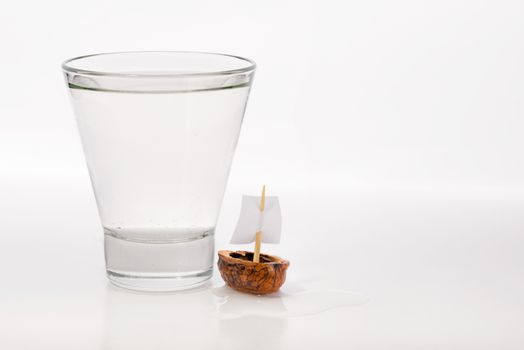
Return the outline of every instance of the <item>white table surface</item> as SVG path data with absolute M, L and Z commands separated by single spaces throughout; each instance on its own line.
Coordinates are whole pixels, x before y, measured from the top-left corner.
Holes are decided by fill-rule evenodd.
M 524 349 L 524 254 L 523 223 L 524 195 L 483 190 L 377 190 L 357 188 L 313 188 L 274 193 L 280 196 L 285 220 L 283 242 L 278 246 L 265 245 L 263 249 L 291 260 L 287 283 L 280 294 L 270 297 L 247 296 L 227 290 L 217 273 L 209 284 L 197 290 L 174 294 L 138 294 L 113 287 L 105 278 L 102 236 L 93 199 L 86 176 L 69 176 L 65 174 L 46 177 L 16 176 L 4 177 L 1 186 L 0 210 L 2 223 L 0 253 L 0 349 L 355 349 Z M 241 193 L 229 186 L 217 230 L 217 248 L 246 248 L 226 244 L 238 213 Z

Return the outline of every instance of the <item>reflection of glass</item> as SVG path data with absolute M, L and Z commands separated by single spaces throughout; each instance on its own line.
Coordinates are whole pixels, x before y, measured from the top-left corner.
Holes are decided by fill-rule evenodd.
M 106 292 L 105 317 L 103 325 L 103 332 L 100 346 L 100 350 L 192 349 L 213 349 L 218 337 L 215 314 L 215 307 L 212 294 L 204 286 L 194 289 L 189 292 L 161 293 L 125 292 L 109 284 Z
M 212 273 L 214 250 L 214 231 L 255 68 L 253 61 L 227 55 L 181 52 L 136 52 L 85 56 L 66 61 L 63 66 L 77 120 L 87 162 L 105 235 L 106 266 L 109 278 L 116 284 L 129 288 L 147 290 L 174 290 L 196 286 L 208 279 Z

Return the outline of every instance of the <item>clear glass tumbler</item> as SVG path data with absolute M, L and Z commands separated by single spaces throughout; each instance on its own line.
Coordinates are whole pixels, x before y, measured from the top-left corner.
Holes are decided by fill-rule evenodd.
M 62 66 L 69 89 L 104 232 L 107 276 L 115 284 L 137 290 L 176 290 L 194 287 L 206 281 L 212 275 L 214 255 L 214 232 L 255 69 L 254 61 L 230 55 L 190 52 L 127 52 L 84 56 L 67 60 Z

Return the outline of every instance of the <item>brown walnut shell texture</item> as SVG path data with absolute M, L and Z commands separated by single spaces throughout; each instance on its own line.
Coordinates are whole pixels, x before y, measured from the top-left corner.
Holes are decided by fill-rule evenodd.
M 236 251 L 222 250 L 218 252 L 218 266 L 222 277 L 228 286 L 236 290 L 253 294 L 267 294 L 277 292 L 286 280 L 286 271 L 289 265 L 289 261 L 279 258 L 280 257 L 264 254 L 260 254 L 260 262 L 258 263 L 252 261 L 254 253 L 245 251 Z

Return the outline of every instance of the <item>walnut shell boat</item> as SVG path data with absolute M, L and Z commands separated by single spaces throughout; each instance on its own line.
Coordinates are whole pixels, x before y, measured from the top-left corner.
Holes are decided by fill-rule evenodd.
M 222 277 L 228 286 L 236 290 L 253 294 L 267 294 L 277 292 L 286 280 L 286 271 L 289 265 L 289 261 L 279 258 L 280 257 L 264 254 L 260 254 L 260 263 L 253 262 L 253 252 L 222 250 L 218 252 L 218 266 Z

